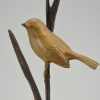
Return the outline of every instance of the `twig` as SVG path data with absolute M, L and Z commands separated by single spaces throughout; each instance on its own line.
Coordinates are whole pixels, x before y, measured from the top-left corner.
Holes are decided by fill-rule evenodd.
M 50 6 L 49 0 L 46 0 L 46 24 L 48 28 L 52 31 L 54 30 L 54 28 L 55 20 L 58 8 L 60 0 L 54 0 L 54 1 L 51 7 Z M 45 77 L 44 82 L 45 80 L 45 88 L 46 100 L 50 100 L 50 63 L 48 66 L 48 77 Z
M 34 96 L 35 100 L 42 100 L 39 92 L 33 77 L 32 76 L 31 72 L 30 71 L 29 67 L 23 55 L 21 50 L 15 37 L 11 30 L 8 30 L 11 41 L 16 54 L 18 60 L 22 70 L 28 82 L 29 83 Z
M 49 0 L 46 0 L 46 23 L 48 28 L 52 31 L 54 30 L 54 28 L 55 20 L 58 8 L 60 0 L 54 0 L 54 1 L 51 7 L 50 6 Z

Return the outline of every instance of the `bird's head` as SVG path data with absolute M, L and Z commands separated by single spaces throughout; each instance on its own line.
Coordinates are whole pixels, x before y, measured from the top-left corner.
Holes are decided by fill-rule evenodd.
M 46 32 L 44 31 L 47 30 L 47 29 L 44 23 L 40 20 L 35 18 L 32 18 L 28 20 L 24 23 L 21 25 L 25 27 L 29 34 L 32 33 L 34 35 L 40 35 Z

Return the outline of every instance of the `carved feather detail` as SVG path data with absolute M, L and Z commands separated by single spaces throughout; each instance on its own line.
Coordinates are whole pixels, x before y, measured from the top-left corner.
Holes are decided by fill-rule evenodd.
M 66 68 L 69 68 L 69 60 L 68 59 L 60 49 L 56 46 L 51 46 L 53 47 L 50 47 L 46 49 L 46 54 L 45 52 L 46 57 L 50 63 L 51 62 L 52 62 Z

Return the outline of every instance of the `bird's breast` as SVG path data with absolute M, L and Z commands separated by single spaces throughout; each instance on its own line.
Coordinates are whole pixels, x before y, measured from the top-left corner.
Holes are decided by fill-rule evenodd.
M 45 55 L 44 57 L 44 52 L 45 50 L 43 45 L 39 39 L 38 38 L 30 37 L 29 42 L 30 40 L 30 44 L 33 50 L 36 54 L 38 56 L 42 59 L 44 59 Z

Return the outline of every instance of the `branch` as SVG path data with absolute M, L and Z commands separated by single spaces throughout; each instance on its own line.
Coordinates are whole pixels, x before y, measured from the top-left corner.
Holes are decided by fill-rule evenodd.
M 48 28 L 52 31 L 54 30 L 54 28 L 55 20 L 58 8 L 60 0 L 54 0 L 54 1 L 51 7 L 50 6 L 49 0 L 46 0 L 46 23 Z
M 33 77 L 32 76 L 31 72 L 30 71 L 29 67 L 23 55 L 21 50 L 15 37 L 11 30 L 8 30 L 11 41 L 16 54 L 18 60 L 20 65 L 25 77 L 26 77 L 27 80 L 30 86 L 34 96 L 35 100 L 42 100 L 39 92 Z
M 56 15 L 60 1 L 61 0 L 54 0 L 53 4 L 52 5 L 52 11 L 53 15 L 52 13 L 53 16 L 54 14 L 53 19 L 55 22 Z
M 60 0 L 54 0 L 54 1 L 51 7 L 50 6 L 49 0 L 46 0 L 46 24 L 49 30 L 50 29 L 52 32 L 54 29 L 55 20 L 58 8 Z M 45 77 L 44 82 L 45 80 L 45 88 L 46 100 L 50 100 L 50 63 L 48 66 L 48 77 Z

